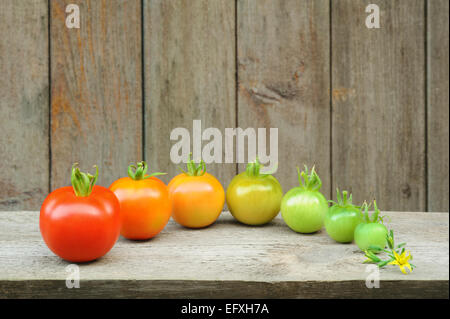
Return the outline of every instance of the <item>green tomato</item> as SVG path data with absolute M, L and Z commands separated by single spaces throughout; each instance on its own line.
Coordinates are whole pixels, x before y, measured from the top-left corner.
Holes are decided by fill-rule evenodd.
M 240 222 L 249 225 L 260 225 L 268 223 L 277 216 L 280 210 L 281 200 L 283 195 L 282 188 L 279 182 L 271 174 L 259 174 L 260 165 L 258 159 L 253 163 L 248 164 L 246 171 L 241 173 L 234 177 L 227 188 L 226 199 L 228 207 L 232 215 Z
M 301 172 L 297 167 L 299 177 L 300 187 L 293 188 L 284 195 L 281 205 L 281 213 L 284 220 L 289 227 L 293 230 L 300 233 L 312 233 L 320 230 L 323 226 L 325 216 L 328 210 L 328 203 L 326 199 L 319 191 L 321 184 L 320 178 L 316 173 L 313 168 L 310 175 L 308 175 L 308 170 L 305 165 L 305 171 Z
M 386 239 L 388 232 L 387 228 L 383 224 L 377 223 L 362 223 L 357 226 L 355 230 L 354 237 L 356 243 L 361 250 L 367 250 L 371 246 L 377 246 L 383 248 L 385 248 L 387 242 Z
M 352 194 L 348 198 L 346 190 L 343 192 L 343 196 L 341 197 L 338 189 L 337 194 L 337 198 L 338 202 L 331 207 L 327 213 L 324 222 L 326 230 L 329 236 L 336 241 L 342 243 L 348 243 L 353 241 L 354 237 L 355 228 L 363 221 L 361 211 L 360 213 L 360 208 L 352 204 Z
M 377 246 L 384 249 L 387 243 L 387 239 L 388 231 L 385 225 L 382 224 L 382 219 L 379 215 L 380 212 L 376 204 L 376 201 L 374 201 L 374 206 L 375 210 L 371 218 L 369 217 L 368 210 L 368 205 L 364 202 L 363 209 L 365 210 L 364 217 L 364 221 L 356 227 L 355 231 L 354 236 L 355 241 L 359 248 L 364 251 L 370 248 L 370 246 Z

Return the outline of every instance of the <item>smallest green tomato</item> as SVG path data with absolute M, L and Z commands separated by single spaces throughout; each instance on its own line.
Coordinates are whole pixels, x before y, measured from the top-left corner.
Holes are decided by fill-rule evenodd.
M 260 173 L 261 165 L 257 157 L 255 162 L 248 164 L 245 172 L 240 173 L 233 178 L 228 187 L 226 193 L 226 201 L 231 214 L 240 222 L 249 225 L 261 225 L 269 222 L 276 217 L 279 212 L 283 194 L 281 185 L 272 175 Z
M 356 243 L 360 249 L 364 251 L 370 249 L 370 247 L 377 247 L 382 249 L 386 248 L 388 231 L 386 227 L 383 223 L 383 219 L 380 215 L 379 217 L 380 211 L 377 206 L 376 201 L 374 201 L 374 212 L 371 219 L 369 216 L 368 211 L 368 207 L 367 202 L 363 204 L 362 210 L 364 210 L 364 217 L 363 222 L 356 227 L 354 237 Z
M 348 195 L 348 191 L 343 191 L 341 195 L 338 189 L 337 191 L 337 202 L 331 202 L 334 204 L 329 209 L 325 217 L 324 222 L 326 230 L 329 236 L 336 241 L 342 243 L 349 243 L 353 241 L 355 228 L 362 222 L 362 215 L 359 207 L 352 204 L 352 195 Z

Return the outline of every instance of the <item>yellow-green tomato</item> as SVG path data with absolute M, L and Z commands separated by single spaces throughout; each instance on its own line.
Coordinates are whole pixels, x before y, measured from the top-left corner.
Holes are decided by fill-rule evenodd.
M 261 225 L 269 222 L 276 217 L 280 210 L 281 200 L 283 195 L 280 183 L 272 175 L 259 173 L 259 162 L 257 159 L 255 162 L 248 165 L 246 171 L 235 176 L 230 183 L 227 189 L 226 196 L 227 205 L 232 215 L 240 222 L 249 225 Z
M 329 236 L 336 241 L 342 243 L 348 243 L 353 241 L 355 229 L 363 220 L 360 208 L 352 204 L 352 195 L 348 196 L 348 191 L 343 191 L 342 198 L 338 190 L 337 192 L 337 201 L 328 211 L 325 217 L 325 222 L 324 222 L 326 230 Z
M 320 230 L 323 226 L 325 216 L 328 210 L 328 203 L 326 199 L 319 191 L 322 184 L 319 177 L 316 173 L 313 168 L 310 175 L 308 175 L 308 171 L 305 166 L 305 171 L 301 172 L 298 168 L 300 187 L 293 188 L 284 195 L 281 205 L 281 213 L 284 220 L 289 227 L 293 230 L 300 233 L 312 233 Z

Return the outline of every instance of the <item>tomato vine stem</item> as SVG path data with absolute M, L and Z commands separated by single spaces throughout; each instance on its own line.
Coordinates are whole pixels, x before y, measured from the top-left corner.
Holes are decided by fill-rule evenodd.
M 329 199 L 329 203 L 333 204 L 333 206 L 344 207 L 353 207 L 359 209 L 361 209 L 361 206 L 354 205 L 352 201 L 352 194 L 347 191 L 342 191 L 342 196 L 338 188 L 336 188 L 336 201 L 330 200 Z
M 146 162 L 145 161 L 141 161 L 141 162 L 136 163 L 136 165 L 132 164 L 128 166 L 128 176 L 135 181 L 147 179 L 154 176 L 158 176 L 167 174 L 168 173 L 156 172 L 149 174 L 147 174 L 148 166 Z
M 315 166 L 313 166 L 310 173 L 309 174 L 308 168 L 305 164 L 304 166 L 304 171 L 300 171 L 300 169 L 297 165 L 298 179 L 299 183 L 302 188 L 313 191 L 319 191 L 322 185 L 321 179 L 319 177 L 315 170 Z
M 74 163 L 72 167 L 71 178 L 71 183 L 75 193 L 76 197 L 86 197 L 90 195 L 98 178 L 98 166 L 94 165 L 96 171 L 94 175 L 88 173 L 84 173 L 80 171 L 78 167 L 78 163 Z
M 365 201 L 361 207 L 361 212 L 363 212 L 364 220 L 365 223 L 378 223 L 383 224 L 384 220 L 387 216 L 380 216 L 380 211 L 377 205 L 376 200 L 373 200 L 374 207 L 374 211 L 372 215 L 373 216 L 370 216 L 368 211 L 371 204 L 367 204 Z
M 273 171 L 265 173 L 261 173 L 260 171 L 262 167 L 264 167 L 265 166 L 261 164 L 258 157 L 257 158 L 256 156 L 255 161 L 251 162 L 248 163 L 246 169 L 246 173 L 248 176 L 257 177 L 264 177 L 272 175 L 276 170 L 276 166 L 275 169 Z
M 200 163 L 196 164 L 192 158 L 191 160 L 191 157 L 192 153 L 190 153 L 188 157 L 187 167 L 187 171 L 184 170 L 179 167 L 178 167 L 181 172 L 187 175 L 192 176 L 201 176 L 205 174 L 206 172 L 206 165 L 205 163 L 201 158 Z

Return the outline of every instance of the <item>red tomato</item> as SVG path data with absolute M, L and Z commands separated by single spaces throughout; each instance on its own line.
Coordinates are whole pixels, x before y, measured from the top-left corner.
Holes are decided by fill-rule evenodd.
M 225 200 L 225 193 L 223 187 L 217 179 L 206 171 L 205 165 L 202 160 L 200 165 L 196 165 L 190 160 L 188 164 L 188 171 L 178 175 L 173 178 L 168 185 L 170 197 L 173 205 L 172 216 L 176 222 L 186 227 L 193 228 L 202 228 L 214 223 L 222 211 Z
M 128 170 L 130 177 L 125 177 L 116 181 L 110 186 L 110 190 L 113 191 L 119 200 L 121 207 L 122 226 L 121 231 L 122 236 L 128 239 L 136 239 L 140 240 L 154 237 L 165 227 L 170 218 L 172 206 L 169 197 L 167 186 L 160 180 L 154 176 L 164 174 L 162 173 L 154 173 L 146 176 L 147 166 L 146 162 L 139 162 L 137 168 L 131 164 Z M 132 168 L 136 169 L 133 172 Z
M 119 236 L 121 224 L 120 217 L 120 204 L 114 193 L 104 187 L 94 185 L 98 175 L 98 168 L 95 176 L 82 173 L 74 165 L 72 172 L 72 187 L 68 186 L 57 189 L 48 195 L 42 205 L 40 212 L 40 230 L 44 240 L 50 250 L 63 259 L 73 262 L 85 262 L 94 260 L 103 256 L 113 247 Z

